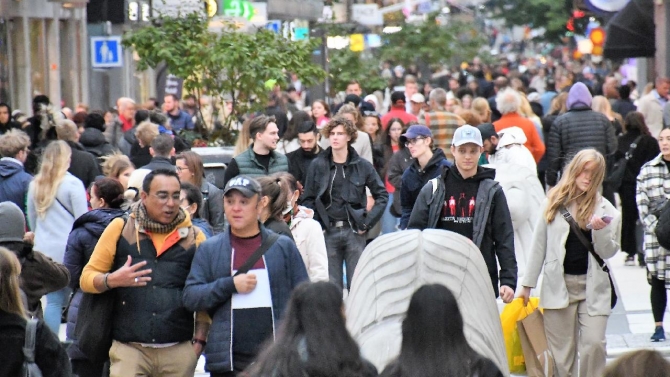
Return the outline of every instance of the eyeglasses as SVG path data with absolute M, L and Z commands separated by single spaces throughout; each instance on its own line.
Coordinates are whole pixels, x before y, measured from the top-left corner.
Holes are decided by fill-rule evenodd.
M 407 147 L 411 145 L 415 145 L 419 140 L 423 140 L 426 138 L 424 137 L 416 137 L 418 138 L 409 139 L 406 141 L 405 146 Z
M 379 116 L 379 113 L 375 112 L 377 111 L 372 111 L 366 110 L 368 111 L 363 111 L 364 116 Z
M 182 167 L 184 168 L 177 166 L 176 167 L 176 171 L 177 173 L 181 173 L 184 170 L 189 170 L 189 168 L 187 167 Z
M 157 198 L 159 202 L 164 203 L 168 202 L 171 199 L 176 202 L 181 202 L 180 197 L 180 193 L 175 193 L 171 195 L 167 193 L 163 192 L 159 192 L 158 194 L 150 194 Z

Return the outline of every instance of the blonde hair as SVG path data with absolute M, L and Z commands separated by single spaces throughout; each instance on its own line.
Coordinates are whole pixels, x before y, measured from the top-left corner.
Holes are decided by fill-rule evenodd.
M 22 298 L 21 300 L 20 281 L 21 265 L 16 255 L 5 247 L 0 247 L 0 311 L 15 314 L 27 318 L 25 307 Z
M 603 155 L 594 149 L 586 149 L 580 151 L 576 154 L 565 168 L 559 182 L 548 194 L 548 204 L 545 213 L 545 220 L 549 223 L 553 222 L 561 207 L 566 207 L 571 203 L 578 200 L 577 213 L 572 215 L 581 228 L 585 229 L 595 211 L 596 204 L 599 199 L 599 191 L 604 179 L 606 164 Z M 586 192 L 580 192 L 576 184 L 577 177 L 581 174 L 589 163 L 595 164 L 591 179 L 591 183 Z
M 609 101 L 606 97 L 600 95 L 593 98 L 591 107 L 593 111 L 601 113 L 608 117 L 608 119 L 612 120 L 617 119 L 622 125 L 623 121 L 621 116 L 617 113 L 613 112 L 611 105 Z
M 60 120 L 56 122 L 56 130 L 57 138 L 60 140 L 75 142 L 78 140 L 78 128 L 76 124 L 72 121 L 68 119 L 63 119 L 65 120 Z
M 341 116 L 345 114 L 352 114 L 355 121 L 354 125 L 357 130 L 364 130 L 364 122 L 359 110 L 351 103 L 347 103 L 342 105 L 336 114 Z
M 536 115 L 533 111 L 530 105 L 530 103 L 525 96 L 526 95 L 520 95 L 520 100 L 519 113 L 525 117 L 528 118 L 532 118 L 536 116 Z
M 20 130 L 16 129 L 11 129 L 0 137 L 0 155 L 3 157 L 9 157 L 14 158 L 20 152 L 24 150 L 30 146 L 31 142 L 29 136 L 24 132 Z
M 34 200 L 37 213 L 39 217 L 44 218 L 48 209 L 53 204 L 58 189 L 67 172 L 70 165 L 71 149 L 65 141 L 59 140 L 50 142 L 44 151 L 38 173 L 31 184 L 34 190 Z
M 471 106 L 471 110 L 479 116 L 482 123 L 491 123 L 491 116 L 492 112 L 487 99 L 482 97 L 476 97 L 472 102 Z
M 568 93 L 564 92 L 561 92 L 561 93 L 557 95 L 552 99 L 551 104 L 549 111 L 549 114 L 552 114 L 557 111 L 560 114 L 567 112 L 567 103 Z
M 247 119 L 243 124 L 236 141 L 234 153 L 234 157 L 239 155 L 244 152 L 249 148 L 252 143 L 252 140 L 250 134 L 250 126 L 252 119 Z
M 127 155 L 116 152 L 102 157 L 103 161 L 102 167 L 102 171 L 105 176 L 117 179 L 123 172 L 129 168 L 134 168 L 134 166 Z
M 142 147 L 150 147 L 151 143 L 159 134 L 159 126 L 149 121 L 144 121 L 137 126 L 135 133 L 136 138 L 140 142 Z

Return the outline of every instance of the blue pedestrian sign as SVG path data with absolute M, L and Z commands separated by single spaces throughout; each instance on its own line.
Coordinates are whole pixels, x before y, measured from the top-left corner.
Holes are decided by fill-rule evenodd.
M 105 68 L 122 67 L 123 63 L 121 40 L 121 36 L 109 36 L 107 37 L 91 37 L 91 64 L 92 68 Z
M 277 34 L 280 34 L 282 27 L 282 22 L 279 20 L 270 20 L 265 26 L 265 28 Z

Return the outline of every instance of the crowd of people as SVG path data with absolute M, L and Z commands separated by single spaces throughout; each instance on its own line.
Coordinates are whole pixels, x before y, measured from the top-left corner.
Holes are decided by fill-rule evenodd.
M 0 317 L 0 336 L 20 344 L 28 318 L 39 318 L 37 363 L 46 375 L 75 376 L 191 376 L 202 352 L 211 376 L 378 376 L 501 376 L 500 368 L 467 345 L 457 301 L 444 285 L 423 285 L 411 298 L 403 324 L 401 353 L 381 371 L 364 358 L 345 326 L 343 294 L 355 283 L 355 270 L 367 244 L 378 236 L 408 229 L 440 229 L 466 236 L 481 252 L 495 296 L 507 304 L 517 297 L 528 300 L 533 288 L 538 288 L 549 348 L 556 362 L 556 376 L 599 376 L 616 372 L 606 371 L 605 333 L 614 291 L 604 261 L 624 250 L 627 264 L 648 267 L 655 326 L 653 341 L 666 340 L 662 322 L 667 303 L 666 254 L 653 230 L 670 193 L 670 129 L 663 127 L 670 81 L 659 77 L 652 88 L 633 103 L 634 83 L 622 84 L 616 73 L 599 78 L 590 67 L 543 65 L 520 72 L 505 65 L 493 69 L 476 61 L 468 67 L 421 83 L 415 75 L 393 72 L 403 88 L 364 96 L 360 82 L 349 81 L 341 104 L 316 99 L 307 107 L 293 77 L 288 97 L 273 92 L 267 111 L 234 120 L 239 131 L 234 158 L 227 164 L 221 188 L 205 179 L 203 159 L 191 147 L 185 132 L 216 128 L 202 116 L 211 113 L 211 102 L 167 95 L 160 105 L 153 99 L 139 107 L 131 98 L 118 99 L 114 113 L 77 108 L 75 112 L 57 111 L 45 95 L 34 97 L 32 118 L 22 118 L 0 103 L 0 221 L 10 225 L 0 231 Z M 77 329 L 84 321 L 108 323 L 110 345 L 103 360 L 95 359 Z M 531 219 L 508 184 L 516 180 L 541 187 L 541 200 Z M 9 376 L 19 372 L 23 358 L 12 352 L 0 356 Z M 90 314 L 88 301 L 108 299 L 111 310 L 100 319 Z M 67 353 L 56 340 L 65 311 Z M 611 178 L 617 162 L 626 165 L 621 178 Z M 644 230 L 644 244 L 635 230 Z M 40 297 L 47 296 L 43 312 Z

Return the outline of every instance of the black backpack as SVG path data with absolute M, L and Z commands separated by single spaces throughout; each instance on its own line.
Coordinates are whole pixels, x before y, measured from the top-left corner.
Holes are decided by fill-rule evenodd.
M 38 320 L 33 318 L 28 320 L 26 324 L 25 338 L 23 350 L 24 358 L 22 369 L 21 377 L 42 377 L 43 375 L 39 367 L 35 361 L 35 349 Z
M 657 216 L 657 223 L 654 232 L 657 238 L 658 242 L 660 246 L 666 249 L 670 249 L 670 201 L 667 201 L 659 212 Z

